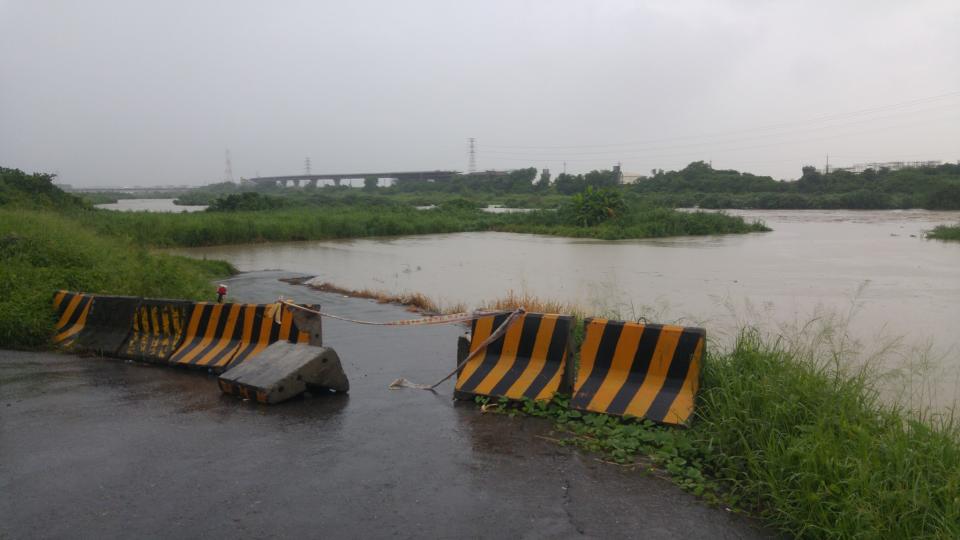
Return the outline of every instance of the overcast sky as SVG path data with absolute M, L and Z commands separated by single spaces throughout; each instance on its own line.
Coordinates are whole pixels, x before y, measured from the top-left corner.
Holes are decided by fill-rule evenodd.
M 477 138 L 477 168 L 549 167 L 553 172 L 580 172 L 621 162 L 625 171 L 680 168 L 692 160 L 712 160 L 714 168 L 735 168 L 787 179 L 796 178 L 804 163 L 842 165 L 871 161 L 960 159 L 960 3 L 956 1 L 773 2 L 763 1 L 515 1 L 185 2 L 0 0 L 0 166 L 59 173 L 61 182 L 82 186 L 203 184 L 223 180 L 226 148 L 231 151 L 234 178 L 301 173 L 308 156 L 314 173 L 366 172 L 468 168 L 467 137 Z

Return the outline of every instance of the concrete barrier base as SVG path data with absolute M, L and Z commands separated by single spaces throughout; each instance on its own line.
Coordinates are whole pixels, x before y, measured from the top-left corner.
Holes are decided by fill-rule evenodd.
M 349 391 L 349 384 L 337 354 L 332 348 L 315 346 L 301 343 L 297 344 L 280 341 L 272 344 L 258 354 L 229 369 L 220 376 L 219 383 L 222 392 L 270 404 L 278 403 L 292 398 L 311 388 L 322 388 L 342 392 Z

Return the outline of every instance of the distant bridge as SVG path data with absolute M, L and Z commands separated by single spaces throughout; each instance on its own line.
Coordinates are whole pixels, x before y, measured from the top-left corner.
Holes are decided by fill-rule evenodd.
M 244 182 L 249 182 L 261 185 L 275 185 L 283 187 L 307 185 L 315 187 L 320 183 L 326 185 L 331 182 L 337 186 L 341 185 L 341 180 L 375 178 L 375 179 L 386 178 L 401 180 L 423 180 L 444 181 L 452 179 L 460 171 L 438 170 L 432 171 L 392 172 L 364 173 L 322 174 L 313 174 L 282 176 L 260 177 L 245 179 Z
M 140 194 L 162 193 L 173 194 L 181 193 L 195 188 L 197 186 L 167 186 L 145 187 L 91 187 L 87 188 L 64 185 L 59 185 L 66 191 L 74 193 L 111 193 Z

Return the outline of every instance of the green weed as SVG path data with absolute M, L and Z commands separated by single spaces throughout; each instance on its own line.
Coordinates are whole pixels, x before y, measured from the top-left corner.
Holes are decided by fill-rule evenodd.
M 150 252 L 146 248 L 121 239 L 102 236 L 80 225 L 71 218 L 49 212 L 0 209 L 0 297 L 0 348 L 37 348 L 47 345 L 53 330 L 52 295 L 58 289 L 96 293 L 194 299 L 211 298 L 210 280 L 236 272 L 229 264 L 219 261 L 198 260 Z

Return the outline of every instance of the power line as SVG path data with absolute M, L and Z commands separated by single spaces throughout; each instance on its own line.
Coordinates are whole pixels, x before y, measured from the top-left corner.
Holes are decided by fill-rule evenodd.
M 745 146 L 721 147 L 711 149 L 711 153 L 744 151 L 781 146 L 788 144 L 815 142 L 859 135 L 867 133 L 878 133 L 876 129 L 870 130 L 859 130 L 811 138 L 797 139 Z M 499 160 L 531 162 L 529 161 L 542 161 L 554 163 L 567 162 L 598 163 L 609 161 L 609 157 L 599 157 L 580 159 L 561 156 L 545 156 L 537 154 L 532 154 L 527 157 L 498 157 Z M 656 159 L 687 158 L 695 159 L 703 156 L 699 152 L 691 150 L 681 153 L 651 155 L 643 151 L 631 151 L 618 153 L 619 156 L 650 160 Z M 889 130 L 925 124 L 927 122 L 910 122 L 887 126 L 884 130 Z M 953 121 L 960 120 L 960 118 L 949 116 L 942 119 Z
M 771 140 L 771 137 L 762 137 L 769 143 L 734 146 L 729 145 L 753 140 L 757 137 L 714 142 L 707 144 L 696 144 L 654 147 L 643 149 L 629 149 L 618 151 L 596 152 L 520 152 L 488 151 L 488 153 L 497 155 L 497 159 L 512 159 L 504 156 L 513 156 L 524 161 L 562 160 L 573 161 L 600 161 L 614 159 L 623 156 L 649 156 L 651 152 L 669 152 L 673 150 L 687 150 L 683 155 L 706 152 L 706 149 L 700 150 L 696 148 L 708 146 L 710 152 L 746 150 L 791 144 L 839 138 L 869 133 L 873 134 L 883 131 L 929 123 L 928 121 L 920 121 L 886 125 L 881 128 L 863 129 L 816 136 L 816 137 Z M 939 119 L 952 120 L 955 116 L 943 116 Z M 780 136 L 792 134 L 784 133 Z M 796 132 L 799 136 L 802 132 Z
M 695 135 L 686 135 L 629 142 L 601 144 L 579 145 L 534 145 L 528 146 L 487 144 L 484 148 L 501 149 L 555 149 L 564 150 L 584 148 L 603 148 L 640 146 L 648 144 L 693 139 L 702 139 L 724 137 L 728 135 L 770 130 L 784 127 L 815 123 L 821 123 L 827 121 L 870 114 L 883 111 L 901 109 L 952 98 L 960 97 L 960 90 L 939 95 L 841 113 L 819 116 L 804 120 L 779 122 L 762 126 Z M 855 123 L 876 120 L 867 118 L 850 122 Z M 805 129 L 824 129 L 821 127 Z M 918 112 L 927 112 L 935 108 Z M 765 136 L 759 135 L 753 138 Z
M 488 153 L 496 155 L 515 155 L 522 156 L 537 155 L 588 156 L 610 156 L 615 157 L 621 155 L 626 151 L 660 151 L 687 148 L 710 147 L 720 144 L 725 144 L 758 140 L 768 140 L 772 138 L 846 127 L 877 121 L 895 119 L 903 115 L 904 112 L 880 117 L 861 119 L 838 124 L 822 126 L 815 126 L 773 133 L 720 140 L 671 145 L 628 148 L 623 148 L 615 150 L 589 151 L 558 151 L 545 150 L 540 152 L 530 151 L 487 150 Z M 908 113 L 914 115 L 928 112 L 939 111 L 942 107 L 921 110 Z M 959 104 L 951 104 L 946 107 L 954 107 Z

